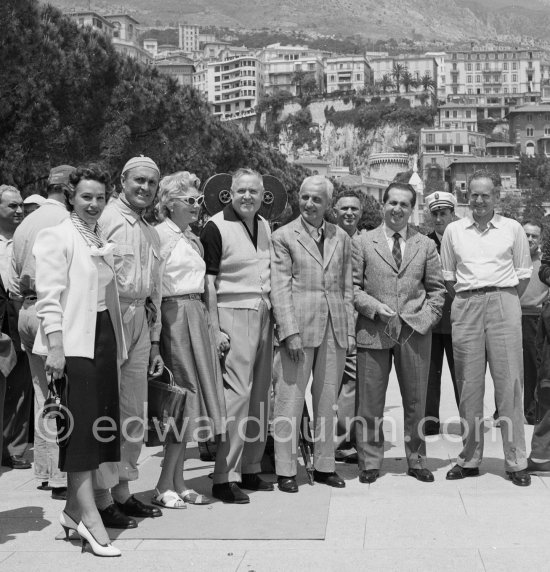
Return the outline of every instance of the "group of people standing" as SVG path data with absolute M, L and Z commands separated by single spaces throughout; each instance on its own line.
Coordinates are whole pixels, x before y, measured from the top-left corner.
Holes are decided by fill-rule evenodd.
M 273 491 L 274 485 L 259 476 L 268 432 L 272 433 L 278 489 L 297 494 L 297 458 L 306 391 L 311 380 L 314 481 L 341 489 L 346 483 L 336 472 L 336 459 L 359 462 L 359 482 L 373 483 L 379 478 L 384 454 L 383 414 L 390 371 L 394 363 L 403 401 L 405 444 L 409 475 L 425 483 L 435 480 L 426 465 L 426 435 L 439 432 L 439 398 L 443 352 L 447 352 L 463 425 L 464 448 L 446 479 L 457 479 L 478 475 L 483 451 L 483 431 L 474 430 L 482 421 L 486 363 L 490 366 L 503 438 L 507 476 L 518 486 L 530 484 L 523 426 L 523 368 L 520 296 L 528 285 L 532 270 L 528 239 L 520 224 L 494 213 L 498 183 L 490 173 L 476 172 L 469 183 L 471 216 L 452 222 L 456 201 L 450 193 L 436 193 L 426 200 L 434 216 L 435 235 L 425 237 L 409 223 L 417 195 L 409 184 L 393 183 L 383 193 L 383 224 L 369 232 L 356 231 L 362 208 L 362 195 L 347 190 L 333 198 L 333 183 L 318 174 L 304 179 L 298 195 L 300 216 L 272 233 L 268 221 L 258 214 L 264 195 L 262 175 L 244 168 L 233 173 L 229 204 L 206 222 L 198 238 L 189 228 L 198 218 L 204 201 L 198 177 L 185 171 L 163 177 L 152 159 L 141 156 L 130 159 L 122 169 L 120 195 L 110 198 L 111 183 L 108 174 L 93 166 L 52 168 L 46 203 L 17 224 L 1 276 L 12 325 L 0 340 L 0 371 L 9 379 L 21 356 L 30 367 L 35 399 L 34 463 L 37 479 L 59 491 L 67 486 L 65 507 L 59 519 L 68 536 L 72 529 L 100 556 L 119 556 L 105 529 L 137 527 L 136 518 L 160 517 L 163 509 L 182 509 L 186 504 L 249 503 L 248 491 Z M 148 377 L 159 377 L 166 365 L 186 394 L 184 425 L 169 433 L 164 443 L 164 460 L 151 505 L 142 502 L 130 493 L 129 482 L 138 479 L 138 461 L 143 441 Z M 213 439 L 217 444 L 211 497 L 186 487 L 183 472 L 187 443 Z M 537 452 L 529 461 L 542 470 L 550 463 L 550 445 L 544 441 L 549 407 L 538 409 L 543 422 Z M 64 411 L 59 424 L 40 414 L 52 385 L 60 389 Z M 20 194 L 12 187 L 0 195 L 0 237 L 4 198 L 14 201 L 14 213 L 22 209 Z M 143 216 L 154 203 L 159 224 L 151 226 Z M 530 306 L 542 306 L 543 299 L 533 289 Z M 338 224 L 329 223 L 325 216 L 334 205 Z M 272 380 L 276 380 L 272 418 L 269 407 Z M 19 451 L 12 462 L 26 462 Z

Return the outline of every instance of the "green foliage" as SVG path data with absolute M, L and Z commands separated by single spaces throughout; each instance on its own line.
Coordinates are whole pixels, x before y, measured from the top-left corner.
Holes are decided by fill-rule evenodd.
M 350 124 L 359 128 L 364 132 L 376 129 L 385 124 L 401 125 L 413 131 L 419 131 L 421 127 L 433 127 L 433 120 L 436 112 L 434 108 L 426 106 L 410 107 L 410 102 L 403 98 L 397 98 L 395 102 L 390 104 L 388 100 L 382 101 L 378 98 L 372 98 L 370 103 L 365 101 L 350 110 L 335 111 L 333 107 L 325 109 L 325 118 L 338 128 Z M 418 141 L 412 138 L 407 142 L 406 151 L 416 152 Z
M 163 174 L 185 169 L 196 173 L 203 181 L 215 173 L 230 172 L 243 165 L 279 177 L 286 186 L 292 205 L 306 170 L 287 163 L 285 158 L 259 139 L 243 132 L 230 122 L 223 123 L 214 118 L 198 93 L 190 87 L 181 87 L 174 80 L 117 53 L 106 37 L 86 29 L 79 29 L 74 22 L 50 6 L 40 6 L 36 0 L 5 0 L 0 6 L 0 20 L 5 23 L 0 45 L 0 182 L 16 185 L 25 195 L 41 190 L 52 166 L 66 163 L 76 165 L 94 161 L 108 169 L 115 181 L 124 162 L 133 155 L 142 154 L 152 157 L 159 165 Z
M 290 114 L 284 122 L 287 129 L 291 135 L 293 143 L 297 147 L 301 147 L 306 144 L 307 144 L 310 150 L 319 149 L 321 143 L 319 130 L 313 125 L 310 109 L 306 107 L 301 109 L 294 114 Z

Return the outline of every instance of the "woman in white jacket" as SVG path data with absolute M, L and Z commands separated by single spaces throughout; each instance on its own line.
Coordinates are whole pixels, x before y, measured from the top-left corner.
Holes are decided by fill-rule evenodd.
M 38 234 L 33 251 L 36 260 L 37 314 L 40 324 L 33 351 L 46 357 L 45 367 L 48 377 L 58 381 L 67 375 L 62 397 L 64 428 L 58 437 L 60 445 L 60 469 L 68 473 L 68 493 L 66 506 L 59 518 L 68 538 L 71 528 L 82 537 L 82 549 L 89 542 L 94 554 L 102 556 L 120 556 L 120 551 L 112 546 L 95 504 L 92 483 L 92 473 L 102 462 L 117 462 L 120 458 L 120 434 L 117 359 L 123 359 L 126 353 L 110 244 L 104 244 L 97 223 L 106 203 L 110 176 L 93 166 L 78 168 L 70 177 L 72 189 L 67 195 L 71 217 L 57 226 L 45 229 Z

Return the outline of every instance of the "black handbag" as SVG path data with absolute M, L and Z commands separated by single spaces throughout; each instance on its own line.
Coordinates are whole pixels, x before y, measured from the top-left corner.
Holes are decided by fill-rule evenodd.
M 66 371 L 61 379 L 54 380 L 51 374 L 48 386 L 48 394 L 44 402 L 42 413 L 43 418 L 51 418 L 55 419 L 57 430 L 57 442 L 60 447 L 66 443 L 72 429 L 73 422 L 72 417 L 67 407 L 67 376 Z
M 156 446 L 164 444 L 168 435 L 173 434 L 177 435 L 182 429 L 184 418 L 184 410 L 186 399 L 186 390 L 175 383 L 173 373 L 165 366 L 161 377 L 148 377 L 148 427 L 146 439 L 147 446 Z

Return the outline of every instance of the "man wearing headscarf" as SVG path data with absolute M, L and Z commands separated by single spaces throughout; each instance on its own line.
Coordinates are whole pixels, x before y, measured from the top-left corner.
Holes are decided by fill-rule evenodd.
M 122 191 L 118 197 L 109 201 L 99 221 L 104 238 L 115 245 L 114 255 L 117 284 L 123 318 L 124 334 L 129 358 L 120 365 L 120 399 L 121 461 L 117 463 L 103 463 L 95 473 L 94 482 L 96 503 L 105 526 L 111 528 L 135 528 L 137 524 L 133 517 L 156 517 L 162 514 L 160 509 L 143 503 L 130 494 L 128 482 L 138 479 L 137 463 L 143 442 L 145 405 L 147 401 L 147 375 L 161 375 L 164 366 L 159 352 L 161 283 L 160 278 L 160 243 L 156 230 L 143 219 L 144 211 L 153 203 L 157 193 L 160 176 L 159 168 L 151 158 L 140 156 L 129 160 L 123 168 L 121 178 Z

